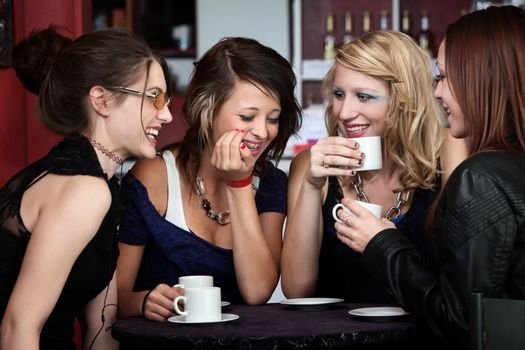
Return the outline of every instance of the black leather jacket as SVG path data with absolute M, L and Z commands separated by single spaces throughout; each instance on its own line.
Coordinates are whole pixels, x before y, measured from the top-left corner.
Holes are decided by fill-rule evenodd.
M 468 347 L 469 309 L 469 298 L 472 291 L 482 291 L 486 297 L 501 297 L 525 299 L 525 152 L 505 152 L 496 151 L 479 153 L 466 160 L 451 175 L 440 200 L 435 223 L 437 228 L 434 233 L 430 266 L 422 266 L 418 252 L 399 230 L 391 229 L 382 231 L 369 242 L 363 254 L 364 263 L 373 275 L 386 285 L 404 308 L 412 312 L 427 325 L 430 330 L 444 342 L 456 347 Z

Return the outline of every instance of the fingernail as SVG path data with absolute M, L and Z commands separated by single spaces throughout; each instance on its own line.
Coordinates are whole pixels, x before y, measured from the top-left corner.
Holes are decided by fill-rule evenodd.
M 358 165 L 362 165 L 363 163 L 362 159 L 361 161 L 360 159 L 358 162 Z
M 247 146 L 243 143 L 242 144 L 241 142 L 240 147 L 243 151 L 246 147 Z
M 356 174 L 356 172 L 354 171 L 352 171 L 350 172 L 351 176 L 355 176 Z
M 360 154 L 361 158 L 364 158 L 366 156 L 364 155 L 366 154 L 362 153 Z
M 355 148 L 359 148 L 359 143 L 357 142 L 355 142 Z

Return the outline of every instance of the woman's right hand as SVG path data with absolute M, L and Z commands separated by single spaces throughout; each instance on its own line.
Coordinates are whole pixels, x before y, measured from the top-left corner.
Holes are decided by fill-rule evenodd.
M 175 315 L 173 301 L 177 296 L 184 295 L 184 291 L 182 288 L 174 287 L 164 284 L 159 284 L 146 296 L 143 302 L 144 317 L 150 320 L 162 322 Z
M 359 146 L 357 141 L 338 136 L 333 136 L 319 139 L 316 144 L 310 148 L 310 165 L 306 177 L 306 181 L 316 188 L 320 188 L 325 184 L 327 176 L 354 176 L 355 172 L 354 168 L 360 168 L 364 154 L 358 150 Z

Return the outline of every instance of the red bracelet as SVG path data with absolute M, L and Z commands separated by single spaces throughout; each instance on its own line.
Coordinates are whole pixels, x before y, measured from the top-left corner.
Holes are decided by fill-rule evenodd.
M 241 188 L 249 185 L 252 183 L 252 179 L 251 175 L 247 177 L 247 178 L 239 180 L 230 180 L 226 179 L 224 180 L 225 184 L 231 187 L 237 188 Z

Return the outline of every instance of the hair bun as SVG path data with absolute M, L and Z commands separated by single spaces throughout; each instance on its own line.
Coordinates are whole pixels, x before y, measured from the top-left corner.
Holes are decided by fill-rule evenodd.
M 28 37 L 17 44 L 14 48 L 12 58 L 17 77 L 21 80 L 25 88 L 36 95 L 39 95 L 41 87 L 47 75 L 60 51 L 72 41 L 72 40 L 59 34 L 56 26 L 51 25 L 47 29 L 34 31 Z

